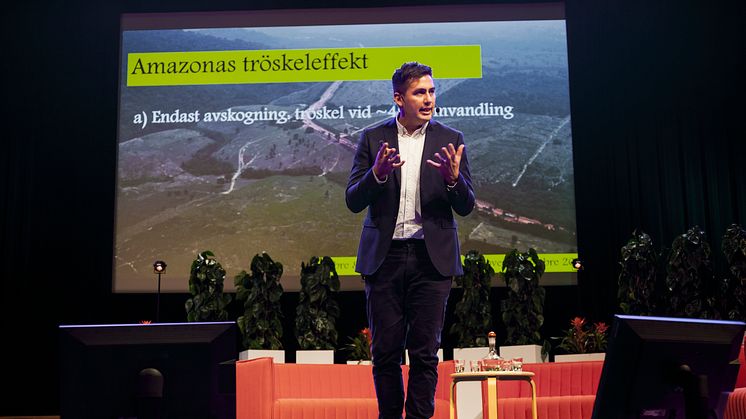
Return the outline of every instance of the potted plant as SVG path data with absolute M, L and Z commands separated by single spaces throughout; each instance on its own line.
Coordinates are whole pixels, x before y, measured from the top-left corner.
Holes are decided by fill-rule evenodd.
M 358 332 L 358 334 L 350 339 L 350 343 L 345 346 L 345 348 L 348 352 L 347 360 L 347 364 L 355 364 L 360 365 L 364 364 L 369 365 L 372 359 L 371 352 L 371 342 L 372 336 L 370 331 L 367 327 Z
M 651 315 L 655 313 L 655 299 L 658 294 L 656 290 L 657 286 L 657 265 L 659 257 L 653 246 L 652 239 L 645 233 L 636 229 L 627 243 L 621 249 L 620 261 L 621 269 L 618 279 L 618 290 L 617 295 L 621 311 L 626 314 L 643 315 Z
M 333 260 L 327 256 L 320 259 L 315 256 L 310 259 L 309 264 L 302 263 L 301 268 L 299 301 L 296 309 L 295 334 L 300 349 L 297 353 L 296 363 L 334 363 L 334 349 L 337 343 L 336 321 L 340 314 L 340 307 L 333 297 L 340 290 L 340 282 Z
M 215 258 L 214 253 L 208 250 L 200 253 L 191 265 L 189 281 L 189 292 L 193 296 L 186 301 L 185 306 L 188 322 L 213 321 L 227 321 L 228 315 L 226 308 L 232 299 L 231 295 L 223 293 L 225 271 Z
M 539 281 L 545 270 L 544 261 L 540 259 L 535 249 L 531 248 L 526 252 L 522 253 L 515 249 L 506 255 L 502 265 L 503 277 L 507 286 L 508 294 L 507 298 L 501 302 L 502 318 L 507 333 L 505 345 L 500 347 L 500 356 L 507 358 L 521 357 L 526 362 L 542 362 L 546 359 L 550 344 L 541 338 L 540 329 L 544 321 L 543 312 L 545 297 L 545 289 L 539 285 Z
M 570 326 L 566 331 L 559 344 L 558 347 L 567 353 L 555 355 L 555 362 L 569 362 L 595 360 L 603 360 L 605 357 L 605 353 L 607 345 L 608 325 L 603 322 L 598 322 L 591 324 L 581 317 L 576 317 L 570 321 Z
M 462 289 L 463 293 L 460 299 L 456 304 L 454 311 L 455 320 L 450 329 L 450 333 L 456 336 L 456 348 L 454 348 L 454 359 L 465 360 L 477 360 L 483 358 L 487 352 L 487 333 L 491 328 L 491 306 L 490 301 L 491 281 L 495 271 L 482 254 L 475 250 L 471 250 L 465 255 L 463 265 L 464 274 L 455 279 L 457 285 Z
M 282 264 L 274 261 L 265 251 L 253 257 L 250 267 L 250 274 L 242 270 L 235 278 L 236 294 L 237 300 L 244 302 L 244 314 L 237 319 L 237 323 L 242 335 L 242 347 L 247 350 L 240 354 L 240 359 L 248 359 L 263 356 L 272 356 L 277 363 L 284 362 L 284 353 L 281 340 L 283 334 L 282 319 L 282 312 L 280 302 L 283 292 L 283 288 L 280 281 L 283 271 Z
M 724 281 L 726 285 L 721 289 L 725 292 L 719 296 L 723 306 L 722 312 L 725 318 L 733 320 L 742 320 L 746 315 L 746 289 L 743 288 L 746 284 L 746 230 L 742 227 L 736 224 L 732 224 L 726 231 L 723 237 L 722 244 L 722 250 L 728 265 L 728 270 L 731 275 Z
M 674 316 L 694 318 L 719 318 L 718 313 L 715 312 L 712 298 L 714 285 L 714 277 L 710 257 L 711 251 L 704 232 L 697 225 L 674 239 L 668 259 L 666 283 L 669 314 Z

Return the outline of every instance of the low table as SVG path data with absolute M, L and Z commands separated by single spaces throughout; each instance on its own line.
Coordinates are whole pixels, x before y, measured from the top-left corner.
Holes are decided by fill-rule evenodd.
M 488 415 L 486 419 L 498 419 L 497 406 L 498 399 L 497 388 L 497 381 L 501 380 L 506 381 L 527 381 L 531 387 L 532 397 L 532 418 L 537 419 L 536 390 L 535 383 L 533 379 L 535 373 L 527 371 L 479 371 L 475 372 L 463 372 L 450 374 L 452 381 L 450 388 L 450 419 L 457 419 L 456 398 L 456 386 L 459 382 L 470 381 L 487 381 L 488 397 Z

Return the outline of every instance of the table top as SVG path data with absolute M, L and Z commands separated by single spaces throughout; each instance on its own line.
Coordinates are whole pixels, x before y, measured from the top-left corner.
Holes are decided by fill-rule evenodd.
M 535 374 L 530 371 L 493 371 L 462 372 L 449 374 L 454 381 L 473 381 L 484 380 L 493 377 L 497 378 L 499 380 L 529 380 L 533 378 Z

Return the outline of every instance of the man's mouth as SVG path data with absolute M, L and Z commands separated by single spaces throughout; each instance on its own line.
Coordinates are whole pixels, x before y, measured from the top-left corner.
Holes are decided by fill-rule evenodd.
M 427 108 L 422 108 L 420 109 L 420 113 L 425 114 L 431 114 L 433 109 L 434 108 L 429 107 Z

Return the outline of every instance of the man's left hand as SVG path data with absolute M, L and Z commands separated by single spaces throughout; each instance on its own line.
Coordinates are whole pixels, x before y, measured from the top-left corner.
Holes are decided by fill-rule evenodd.
M 456 184 L 458 180 L 460 163 L 465 144 L 461 144 L 456 150 L 452 143 L 449 143 L 447 147 L 441 147 L 442 154 L 438 152 L 434 153 L 434 160 L 427 159 L 427 163 L 431 166 L 439 170 L 439 171 L 447 185 L 452 186 Z

